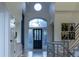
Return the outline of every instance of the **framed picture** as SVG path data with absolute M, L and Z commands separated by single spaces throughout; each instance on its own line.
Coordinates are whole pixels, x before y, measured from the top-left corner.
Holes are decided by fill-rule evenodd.
M 70 40 L 75 39 L 75 32 L 69 32 L 69 38 Z
M 73 23 L 69 24 L 69 31 L 75 31 L 75 25 L 76 24 Z
M 75 39 L 75 23 L 62 23 L 61 26 L 61 31 L 62 29 L 61 36 L 62 40 L 71 40 Z
M 62 31 L 68 31 L 68 23 L 62 23 Z
M 68 40 L 69 38 L 69 33 L 67 32 L 62 32 L 61 36 L 62 34 L 62 40 L 65 40 L 63 39 Z

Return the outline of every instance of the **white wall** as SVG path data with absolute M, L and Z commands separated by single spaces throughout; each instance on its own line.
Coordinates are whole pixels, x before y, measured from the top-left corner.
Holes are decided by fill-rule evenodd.
M 14 32 L 17 32 L 17 38 L 15 39 L 12 40 L 14 41 L 10 44 L 10 48 L 11 48 L 10 51 L 12 49 L 11 54 L 13 54 L 9 56 L 19 56 L 22 52 L 21 39 L 21 27 L 22 13 L 22 3 L 18 2 L 6 2 L 5 4 L 8 11 L 9 11 L 10 15 L 8 16 L 14 17 L 16 21 L 16 26 Z M 13 34 L 10 33 L 10 37 L 12 35 L 11 39 L 13 36 Z M 15 54 L 14 52 L 15 50 Z M 11 47 L 11 46 L 12 46 L 13 47 Z
M 48 38 L 49 40 L 47 41 L 51 42 L 54 41 L 54 26 L 53 28 L 54 24 L 53 23 L 49 25 L 48 28 Z
M 2 3 L 0 3 L 0 57 L 4 57 L 5 55 L 5 29 L 4 31 L 5 27 L 5 23 L 3 22 L 5 22 L 4 15 L 5 14 L 4 11 L 5 7 L 4 9 L 4 4 Z
M 22 52 L 22 50 L 21 49 L 22 47 L 21 47 L 21 44 L 18 45 L 18 43 L 21 43 L 21 19 L 22 19 L 22 8 L 19 7 L 22 7 L 20 3 L 5 3 L 5 2 L 3 3 L 3 2 L 0 2 L 0 55 L 1 57 L 4 57 L 4 56 L 8 57 L 8 56 L 17 56 L 21 54 L 20 52 Z M 17 41 L 16 41 L 17 44 L 15 44 L 14 34 L 12 32 L 10 28 L 10 20 L 11 20 L 11 17 L 15 17 L 16 21 L 18 25 L 16 28 L 18 29 L 15 30 L 18 32 L 18 37 L 17 37 Z M 14 55 L 14 50 L 16 52 L 15 55 Z M 10 40 L 13 40 L 11 44 Z M 17 46 L 18 48 L 16 48 Z M 16 6 L 17 6 L 17 7 Z M 14 44 L 15 44 L 15 45 Z
M 55 40 L 60 41 L 61 39 L 61 24 L 64 23 L 78 23 L 79 22 L 79 18 L 76 17 L 76 13 L 79 13 L 79 12 L 56 12 L 55 17 L 54 29 L 55 31 Z
M 1 57 L 8 56 L 9 56 L 9 50 L 10 52 L 9 48 L 10 36 L 11 38 L 10 33 L 10 28 L 9 27 L 10 23 L 9 20 L 10 22 L 9 16 L 9 12 L 8 14 L 7 9 L 5 3 L 1 3 L 0 1 L 0 34 L 1 32 L 0 37 L 0 55 Z
M 10 27 L 10 17 L 8 16 L 10 16 L 8 12 L 7 13 L 7 9 L 4 10 L 6 10 L 5 13 L 5 18 L 4 16 L 5 22 L 4 20 L 5 24 L 5 57 L 7 57 L 11 55 L 10 53 L 11 49 L 10 51 L 10 44 L 9 46 L 10 42 L 11 38 L 12 40 L 12 36 L 10 36 L 11 32 Z M 5 6 L 5 8 L 6 8 L 6 7 Z
M 78 23 L 79 21 L 79 15 L 78 17 L 79 13 L 79 10 L 76 8 L 78 8 L 77 3 L 56 3 L 56 10 L 54 24 L 54 32 L 55 36 L 54 37 L 55 41 L 61 41 L 61 23 Z M 63 7 L 63 8 L 62 9 L 62 7 Z
M 16 21 L 16 30 L 18 35 L 17 40 L 18 43 L 22 42 L 21 41 L 21 37 L 20 39 L 21 35 L 21 29 L 20 31 L 21 26 L 22 14 L 22 4 L 24 3 L 18 2 L 7 2 L 5 3 L 8 10 L 13 17 L 15 17 Z M 18 27 L 18 28 L 17 29 L 17 27 Z

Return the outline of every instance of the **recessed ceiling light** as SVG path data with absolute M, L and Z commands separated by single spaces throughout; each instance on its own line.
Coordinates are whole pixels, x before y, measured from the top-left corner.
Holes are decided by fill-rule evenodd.
M 40 3 L 36 3 L 34 6 L 34 8 L 36 11 L 40 11 L 42 9 L 42 5 Z

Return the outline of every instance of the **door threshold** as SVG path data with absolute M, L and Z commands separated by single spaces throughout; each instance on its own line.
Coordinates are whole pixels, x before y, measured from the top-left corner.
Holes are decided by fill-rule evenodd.
M 44 49 L 33 49 L 33 51 L 42 51 Z

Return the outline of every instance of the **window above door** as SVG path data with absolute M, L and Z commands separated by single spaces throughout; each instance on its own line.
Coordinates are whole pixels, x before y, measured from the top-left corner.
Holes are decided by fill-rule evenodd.
M 47 22 L 45 20 L 38 18 L 34 19 L 32 19 L 29 23 L 29 27 L 47 27 Z

